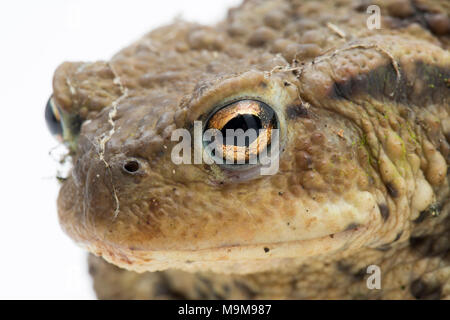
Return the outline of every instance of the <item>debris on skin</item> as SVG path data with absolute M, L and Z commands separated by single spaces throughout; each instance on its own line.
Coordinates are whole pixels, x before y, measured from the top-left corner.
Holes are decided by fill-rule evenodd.
M 76 94 L 76 90 L 72 84 L 70 79 L 68 78 L 66 78 L 66 83 L 69 88 L 69 90 L 72 96 L 75 96 Z
M 339 36 L 345 39 L 346 37 L 346 33 L 344 31 L 334 24 L 330 22 L 329 22 L 326 24 L 328 28 L 334 32 Z
M 72 158 L 69 150 L 64 144 L 60 144 L 52 148 L 49 152 L 50 157 L 56 162 L 57 162 L 58 166 L 56 177 L 59 182 L 63 182 L 66 181 L 70 173 L 72 166 Z
M 401 80 L 401 74 L 399 65 L 392 54 L 385 48 L 381 47 L 377 44 L 372 44 L 356 44 L 340 49 L 335 50 L 331 55 L 321 56 L 318 58 L 313 60 L 310 64 L 315 64 L 324 60 L 327 60 L 336 55 L 337 53 L 353 49 L 361 48 L 362 49 L 374 49 L 388 56 L 394 69 L 395 69 L 397 77 L 396 82 L 396 86 L 390 95 L 393 96 L 397 90 L 398 85 Z M 301 65 L 299 70 L 303 71 L 306 65 Z M 299 76 L 301 76 L 301 71 Z
M 441 212 L 441 204 L 437 203 L 435 203 L 431 205 L 426 209 L 420 212 L 419 217 L 415 220 L 413 221 L 416 223 L 420 223 L 424 221 L 428 216 L 435 217 L 439 217 L 439 216 Z
M 379 206 L 379 210 L 382 217 L 385 222 L 389 217 L 390 213 L 388 206 L 385 204 L 384 203 L 377 205 Z
M 334 131 L 340 138 L 345 139 L 344 132 L 344 130 L 342 129 L 338 129 L 340 130 L 336 130 Z
M 114 219 L 118 216 L 120 209 L 120 205 L 116 189 L 114 185 L 112 173 L 111 168 L 109 164 L 106 160 L 104 156 L 106 143 L 110 140 L 116 129 L 115 122 L 115 118 L 117 114 L 117 107 L 121 101 L 128 97 L 128 89 L 124 87 L 119 77 L 110 63 L 109 66 L 115 77 L 114 79 L 114 83 L 119 86 L 122 95 L 114 101 L 112 102 L 111 109 L 108 116 L 108 121 L 111 126 L 111 128 L 107 135 L 102 137 L 99 141 L 100 150 L 99 151 L 99 156 L 100 160 L 104 163 L 109 173 L 111 178 L 111 182 L 113 190 L 113 195 L 115 200 L 116 206 L 114 213 Z

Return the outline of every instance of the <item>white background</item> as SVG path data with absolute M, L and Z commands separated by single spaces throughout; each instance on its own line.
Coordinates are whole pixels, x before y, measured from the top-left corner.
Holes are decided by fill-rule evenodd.
M 167 0 L 155 1 L 133 0 L 114 1 L 110 0 L 76 0 L 70 1 L 54 0 L 22 1 L 1 1 L 0 8 L 0 133 L 0 166 L 0 299 L 90 299 L 95 298 L 87 271 L 86 254 L 73 243 L 62 231 L 58 224 L 55 203 L 59 186 L 56 180 L 57 162 L 48 154 L 57 144 L 48 132 L 44 120 L 44 107 L 52 90 L 51 85 L 53 71 L 62 61 L 87 61 L 108 59 L 117 51 L 153 28 L 172 21 L 178 15 L 186 20 L 212 24 L 225 16 L 226 8 L 237 5 L 240 0 Z

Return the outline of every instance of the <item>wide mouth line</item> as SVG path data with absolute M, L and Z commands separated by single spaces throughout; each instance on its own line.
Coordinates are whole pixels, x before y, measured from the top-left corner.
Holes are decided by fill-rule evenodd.
M 195 249 L 152 249 L 152 250 L 133 247 L 132 251 L 136 252 L 149 252 L 160 253 L 165 252 L 176 253 L 180 252 L 197 254 L 203 252 L 207 253 L 210 251 L 223 251 L 239 249 L 257 250 L 261 250 L 261 248 L 269 248 L 269 251 L 279 248 L 283 246 L 298 244 L 304 244 L 311 243 L 315 241 L 323 241 L 329 239 L 338 241 L 341 238 L 346 238 L 353 233 L 358 233 L 362 231 L 368 227 L 364 225 L 358 225 L 358 227 L 350 229 L 347 228 L 341 231 L 335 233 L 331 233 L 318 238 L 295 240 L 279 242 L 265 243 L 250 244 L 240 245 L 228 245 Z

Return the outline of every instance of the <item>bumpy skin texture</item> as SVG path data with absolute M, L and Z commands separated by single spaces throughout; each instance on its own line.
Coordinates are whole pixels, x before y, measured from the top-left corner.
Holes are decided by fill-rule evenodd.
M 63 184 L 58 201 L 59 217 L 64 230 L 78 243 L 103 259 L 91 255 L 90 268 L 98 298 L 318 298 L 341 299 L 373 298 L 394 299 L 408 298 L 425 299 L 450 298 L 449 227 L 450 99 L 450 6 L 448 1 L 370 1 L 380 6 L 382 30 L 369 30 L 366 26 L 368 2 L 349 0 L 335 1 L 253 0 L 229 11 L 228 18 L 214 27 L 178 22 L 153 31 L 106 62 L 62 64 L 56 71 L 54 81 L 54 100 L 67 123 L 82 121 L 81 131 L 64 135 L 71 142 L 74 166 L 72 174 Z M 274 109 L 279 120 L 281 149 L 278 173 L 264 177 L 205 164 L 175 165 L 171 160 L 171 150 L 178 141 L 171 141 L 171 133 L 178 128 L 193 130 L 194 120 L 205 120 L 217 107 L 241 98 L 262 100 Z M 373 264 L 381 268 L 382 290 L 368 290 L 366 267 Z M 138 164 L 138 170 L 130 174 L 123 166 L 131 161 Z

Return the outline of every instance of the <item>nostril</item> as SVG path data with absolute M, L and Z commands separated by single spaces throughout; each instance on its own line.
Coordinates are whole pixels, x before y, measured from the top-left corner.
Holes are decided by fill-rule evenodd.
M 124 170 L 129 173 L 134 173 L 138 171 L 140 167 L 139 162 L 135 160 L 128 160 L 123 166 Z

